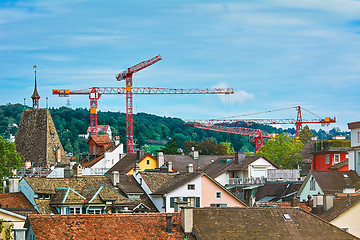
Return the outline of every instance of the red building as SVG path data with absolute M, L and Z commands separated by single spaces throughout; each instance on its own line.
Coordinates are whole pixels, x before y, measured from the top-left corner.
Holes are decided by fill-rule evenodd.
M 105 135 L 91 135 L 87 143 L 89 146 L 89 154 L 92 155 L 99 155 L 103 153 L 108 149 L 109 149 L 114 146 L 114 142 L 111 140 L 107 134 L 103 134 Z
M 349 171 L 348 164 L 348 152 L 350 145 L 348 140 L 330 140 L 328 141 L 318 142 L 314 144 L 314 149 L 312 163 L 312 170 L 325 171 Z

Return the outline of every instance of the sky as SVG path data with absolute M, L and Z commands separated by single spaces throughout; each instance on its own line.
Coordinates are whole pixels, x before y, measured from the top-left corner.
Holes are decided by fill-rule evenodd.
M 80 0 L 46 1 L 14 1 L 0 0 L 0 104 L 22 103 L 26 97 L 26 104 L 30 106 L 34 85 L 34 73 L 33 64 L 37 65 L 37 77 L 40 107 L 46 107 L 45 98 L 49 98 L 49 107 L 66 106 L 68 98 L 71 108 L 89 108 L 89 99 L 85 96 L 72 96 L 63 99 L 51 94 L 53 89 L 67 89 L 76 90 L 94 87 L 125 87 L 125 81 L 116 81 L 115 75 L 136 64 L 160 54 L 163 59 L 153 65 L 134 74 L 133 85 L 139 87 L 189 88 L 207 88 L 230 87 L 235 90 L 235 95 L 156 95 L 134 96 L 134 113 L 141 112 L 185 119 L 202 119 L 235 117 L 242 118 L 296 118 L 295 106 L 300 106 L 319 117 L 303 112 L 303 119 L 310 120 L 327 117 L 337 117 L 337 123 L 323 129 L 327 131 L 335 127 L 348 131 L 347 123 L 360 120 L 359 94 L 360 84 L 360 0 L 305 0 L 203 1 L 184 0 L 158 1 L 123 0 L 103 1 Z M 125 111 L 125 95 L 103 95 L 98 103 L 99 111 Z M 252 113 L 265 112 L 285 108 L 289 110 L 252 115 Z M 310 124 L 310 129 L 318 129 L 320 124 Z

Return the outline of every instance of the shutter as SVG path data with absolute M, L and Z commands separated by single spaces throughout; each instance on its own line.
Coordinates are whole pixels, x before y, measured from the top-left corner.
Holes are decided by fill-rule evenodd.
M 170 197 L 170 208 L 174 208 L 175 197 L 174 199 L 174 197 Z
M 83 205 L 81 214 L 87 214 L 86 210 L 86 206 L 85 208 Z
M 187 202 L 188 201 L 188 197 L 183 197 L 183 201 Z
M 68 207 L 66 207 L 66 214 L 70 214 L 70 208 Z
M 196 197 L 196 207 L 200 207 L 200 197 Z

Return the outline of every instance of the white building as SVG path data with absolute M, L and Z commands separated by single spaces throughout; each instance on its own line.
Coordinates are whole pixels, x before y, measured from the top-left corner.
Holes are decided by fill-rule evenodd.
M 349 161 L 348 166 L 349 164 L 349 170 L 355 170 L 360 176 L 360 121 L 356 122 L 348 123 L 348 127 L 351 131 L 351 146 L 352 150 L 348 151 L 349 153 Z

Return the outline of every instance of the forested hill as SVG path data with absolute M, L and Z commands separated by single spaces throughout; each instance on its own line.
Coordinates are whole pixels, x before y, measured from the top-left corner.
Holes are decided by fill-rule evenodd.
M 255 144 L 249 142 L 249 136 L 244 136 L 199 129 L 196 129 L 188 125 L 184 125 L 184 120 L 177 118 L 163 117 L 145 113 L 134 114 L 134 138 L 140 147 L 146 144 L 146 140 L 162 140 L 167 141 L 176 137 L 178 146 L 182 148 L 185 141 L 189 141 L 199 142 L 209 138 L 213 139 L 216 143 L 225 142 L 231 142 L 235 151 L 243 151 L 241 152 L 255 151 Z M 59 108 L 49 108 L 50 112 L 62 143 L 66 151 L 72 152 L 76 155 L 89 152 L 85 141 L 78 138 L 78 134 L 85 134 L 89 124 L 89 110 L 82 108 L 73 109 L 65 107 Z M 19 124 L 24 106 L 20 104 L 9 104 L 0 106 L 0 135 L 9 138 L 10 134 L 15 135 L 18 128 L 13 124 Z M 125 113 L 113 112 L 100 112 L 98 114 L 98 125 L 110 125 L 112 130 L 113 136 L 120 135 L 121 142 L 125 143 L 126 136 Z M 331 139 L 331 135 L 344 135 L 349 133 L 341 132 L 339 128 L 334 128 L 328 133 L 322 130 L 317 131 L 313 130 L 311 131 L 321 139 Z M 292 128 L 284 130 L 264 125 L 253 125 L 247 127 L 258 128 L 269 133 L 280 133 L 284 131 L 294 134 L 296 129 Z

